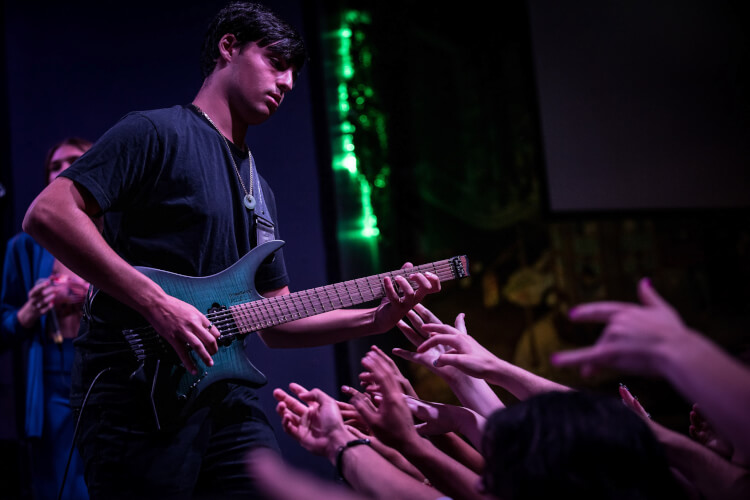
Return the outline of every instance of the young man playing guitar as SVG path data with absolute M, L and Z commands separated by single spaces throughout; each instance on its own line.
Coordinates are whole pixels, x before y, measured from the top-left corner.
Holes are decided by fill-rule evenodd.
M 100 138 L 93 148 L 38 196 L 27 213 L 22 227 L 56 257 L 119 306 L 99 311 L 89 303 L 77 344 L 70 404 L 80 412 L 77 445 L 86 464 L 86 478 L 91 498 L 130 498 L 253 497 L 253 484 L 244 471 L 244 455 L 252 447 L 278 448 L 271 428 L 258 404 L 255 390 L 264 380 L 220 380 L 201 390 L 201 396 L 186 404 L 174 395 L 174 379 L 187 373 L 196 375 L 195 386 L 222 349 L 221 330 L 207 312 L 169 293 L 135 266 L 143 266 L 195 277 L 212 276 L 230 267 L 262 242 L 279 239 L 273 193 L 255 169 L 245 138 L 249 127 L 267 121 L 291 89 L 307 55 L 300 35 L 274 14 L 260 5 L 235 1 L 220 11 L 209 27 L 202 54 L 203 83 L 192 104 L 128 114 Z M 274 348 L 320 345 L 387 331 L 427 294 L 440 290 L 440 279 L 434 273 L 420 273 L 381 280 L 384 299 L 378 307 L 338 309 L 279 324 L 259 332 L 265 343 Z M 152 327 L 172 355 L 138 360 L 122 332 L 133 315 Z M 254 287 L 266 298 L 290 294 L 281 250 L 257 263 Z M 100 234 L 90 217 L 104 214 L 104 232 Z

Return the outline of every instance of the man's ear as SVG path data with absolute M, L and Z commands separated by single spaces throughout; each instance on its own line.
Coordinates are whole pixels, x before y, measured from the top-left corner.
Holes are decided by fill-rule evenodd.
M 235 56 L 239 50 L 240 45 L 234 34 L 228 33 L 221 37 L 218 43 L 219 53 L 219 58 L 225 62 L 229 62 Z

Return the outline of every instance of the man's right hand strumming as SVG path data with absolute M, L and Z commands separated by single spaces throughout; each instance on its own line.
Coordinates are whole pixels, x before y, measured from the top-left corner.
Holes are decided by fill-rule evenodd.
M 141 313 L 153 327 L 172 347 L 176 352 L 185 368 L 193 375 L 197 375 L 197 368 L 189 353 L 193 350 L 208 367 L 213 365 L 212 355 L 216 354 L 218 350 L 217 340 L 221 334 L 205 315 L 189 304 L 162 292 L 163 297 Z

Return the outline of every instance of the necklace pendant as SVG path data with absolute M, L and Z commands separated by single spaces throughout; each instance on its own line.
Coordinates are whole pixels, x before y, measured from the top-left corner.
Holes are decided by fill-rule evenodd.
M 251 194 L 246 194 L 243 200 L 243 203 L 247 210 L 252 210 L 256 207 L 256 202 L 255 197 Z

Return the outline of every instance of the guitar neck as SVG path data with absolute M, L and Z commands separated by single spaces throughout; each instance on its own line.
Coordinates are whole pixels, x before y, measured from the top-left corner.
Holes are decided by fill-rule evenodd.
M 344 308 L 382 299 L 386 294 L 383 282 L 385 277 L 394 278 L 398 276 L 407 277 L 412 274 L 430 272 L 438 276 L 439 280 L 443 282 L 468 276 L 468 264 L 466 256 L 458 256 L 452 258 L 418 266 L 389 272 L 293 293 L 231 306 L 229 310 L 240 333 L 249 333 L 330 311 Z M 418 289 L 418 284 L 410 280 L 410 284 L 414 289 Z

